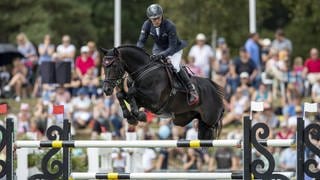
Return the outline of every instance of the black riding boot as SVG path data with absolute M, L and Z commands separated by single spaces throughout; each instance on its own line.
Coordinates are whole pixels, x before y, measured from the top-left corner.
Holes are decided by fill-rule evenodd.
M 191 83 L 189 76 L 185 70 L 183 69 L 181 69 L 178 73 L 178 74 L 182 80 L 187 86 L 189 95 L 188 100 L 188 104 L 191 105 L 197 104 L 199 100 L 199 96 L 197 92 L 193 83 Z

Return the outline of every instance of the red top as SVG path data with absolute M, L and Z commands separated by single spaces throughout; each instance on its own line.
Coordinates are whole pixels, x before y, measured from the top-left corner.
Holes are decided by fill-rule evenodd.
M 87 58 L 87 61 L 83 61 L 81 56 L 78 56 L 76 60 L 76 68 L 80 68 L 78 69 L 80 70 L 82 75 L 86 74 L 87 71 L 95 66 L 94 64 L 94 60 L 90 57 Z
M 311 59 L 307 59 L 305 63 L 304 62 L 304 66 L 308 69 L 308 73 L 319 73 L 320 71 L 320 59 L 315 60 Z

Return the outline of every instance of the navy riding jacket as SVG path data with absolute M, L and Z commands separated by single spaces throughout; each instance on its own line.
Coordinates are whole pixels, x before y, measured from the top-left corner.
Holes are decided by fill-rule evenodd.
M 175 25 L 171 21 L 167 19 L 163 19 L 161 23 L 160 28 L 159 36 L 157 35 L 157 31 L 150 20 L 146 20 L 143 25 L 142 28 L 139 39 L 137 43 L 137 46 L 143 48 L 145 43 L 150 35 L 153 39 L 154 40 L 153 51 L 152 49 L 153 54 L 162 55 L 166 56 L 164 57 L 170 56 L 174 54 L 182 49 L 188 45 L 185 41 L 179 39 L 177 34 Z

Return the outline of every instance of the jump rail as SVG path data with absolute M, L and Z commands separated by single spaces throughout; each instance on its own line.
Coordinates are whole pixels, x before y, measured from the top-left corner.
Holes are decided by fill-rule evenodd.
M 138 179 L 154 179 L 158 178 L 171 179 L 177 178 L 200 179 L 217 179 L 221 178 L 226 179 L 279 179 L 288 180 L 292 177 L 290 173 L 274 172 L 275 166 L 275 161 L 272 155 L 266 148 L 266 146 L 295 146 L 297 149 L 297 171 L 295 175 L 296 179 L 300 180 L 304 180 L 304 173 L 313 178 L 320 178 L 320 171 L 315 171 L 312 168 L 317 166 L 317 162 L 313 159 L 308 159 L 305 161 L 304 153 L 307 148 L 316 155 L 320 157 L 320 149 L 313 142 L 314 140 L 319 141 L 320 137 L 320 124 L 311 124 L 304 128 L 304 122 L 302 118 L 297 118 L 297 136 L 296 141 L 292 139 L 284 140 L 268 140 L 269 134 L 269 128 L 264 123 L 259 123 L 252 125 L 249 117 L 244 117 L 243 136 L 243 140 L 216 140 L 210 141 L 206 140 L 184 141 L 186 140 L 170 141 L 72 141 L 70 137 L 70 124 L 68 120 L 64 120 L 63 128 L 56 126 L 49 127 L 46 133 L 49 141 L 13 141 L 13 124 L 12 119 L 7 119 L 6 128 L 0 126 L 0 131 L 3 137 L 0 142 L 0 152 L 6 147 L 6 161 L 0 160 L 0 178 L 6 176 L 6 179 L 13 179 L 13 148 L 14 144 L 18 148 L 32 148 L 36 147 L 51 148 L 44 157 L 41 164 L 42 174 L 33 175 L 28 179 L 57 179 L 61 178 L 65 180 L 69 178 L 85 178 L 83 177 L 102 179 L 125 179 L 129 178 Z M 75 147 L 96 147 L 100 148 L 123 147 L 134 147 L 138 148 L 145 147 L 189 147 L 193 148 L 202 147 L 221 147 L 226 146 L 241 148 L 243 149 L 243 156 L 244 166 L 243 173 L 196 173 L 192 174 L 186 173 L 127 173 L 123 174 L 109 173 L 71 173 L 70 162 L 70 148 Z M 252 160 L 252 146 L 263 156 L 267 159 L 268 165 L 259 159 Z M 50 161 L 51 158 L 61 150 L 59 149 L 63 149 L 62 155 L 64 160 L 58 160 Z M 261 167 L 268 167 L 266 171 L 261 172 Z M 54 173 L 51 168 L 54 168 Z
M 92 140 L 61 141 L 57 140 L 53 141 L 16 141 L 15 143 L 16 147 L 21 148 L 61 148 L 65 147 L 80 148 L 140 148 L 149 147 L 153 148 L 160 147 L 188 147 L 192 148 L 207 147 L 231 147 L 244 148 L 242 140 L 238 139 L 239 140 L 147 140 L 125 141 L 118 140 L 114 141 Z M 270 140 L 259 140 L 258 142 L 263 145 L 269 147 L 285 147 L 296 146 L 294 139 L 274 139 Z
M 73 174 L 72 172 L 70 178 L 73 179 L 212 179 L 243 179 L 243 173 L 190 173 L 78 173 L 74 172 Z M 295 176 L 295 172 L 276 172 L 283 175 L 289 178 L 291 178 Z

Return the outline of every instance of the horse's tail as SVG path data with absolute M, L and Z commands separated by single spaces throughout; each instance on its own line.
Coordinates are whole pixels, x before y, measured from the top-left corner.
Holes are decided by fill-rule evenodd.
M 216 90 L 216 92 L 219 97 L 220 102 L 217 102 L 222 105 L 222 110 L 220 116 L 217 121 L 213 126 L 214 132 L 213 132 L 215 140 L 217 138 L 218 138 L 221 132 L 222 128 L 222 121 L 224 113 L 225 108 L 224 107 L 224 95 L 225 97 L 224 89 L 219 85 L 213 81 L 212 81 L 209 79 L 208 79 L 214 87 Z

